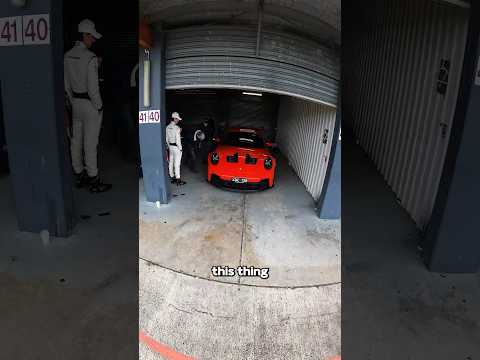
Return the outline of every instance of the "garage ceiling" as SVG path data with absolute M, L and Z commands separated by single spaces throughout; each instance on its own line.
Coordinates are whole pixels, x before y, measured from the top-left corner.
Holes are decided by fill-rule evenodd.
M 194 25 L 249 25 L 256 24 L 258 20 L 258 10 L 259 0 L 140 0 L 140 15 L 146 18 L 150 24 L 160 24 L 165 30 Z M 306 37 L 332 47 L 338 47 L 340 43 L 340 0 L 263 0 L 263 27 L 291 32 Z

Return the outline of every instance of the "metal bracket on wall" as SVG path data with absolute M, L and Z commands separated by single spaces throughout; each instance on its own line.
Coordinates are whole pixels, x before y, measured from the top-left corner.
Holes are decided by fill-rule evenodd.
M 441 59 L 439 73 L 438 72 L 437 88 L 437 92 L 443 95 L 445 95 L 447 89 L 448 83 L 449 74 L 450 66 L 450 61 L 445 59 Z
M 324 129 L 324 131 L 322 137 L 322 142 L 323 144 L 327 144 L 328 140 L 328 137 L 329 129 Z

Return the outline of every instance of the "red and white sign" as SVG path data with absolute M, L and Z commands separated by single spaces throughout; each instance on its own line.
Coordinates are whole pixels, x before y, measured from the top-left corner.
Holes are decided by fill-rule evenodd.
M 32 45 L 37 45 L 50 44 L 50 23 L 49 14 L 39 14 L 37 15 L 31 15 L 0 18 L 0 46 Z
M 139 114 L 139 124 L 152 123 L 160 123 L 160 110 L 150 110 L 148 111 L 140 111 Z
M 22 28 L 22 19 L 21 15 L 16 17 L 8 17 L 0 18 L 0 46 L 10 46 L 23 45 Z
M 23 39 L 24 45 L 35 45 L 50 44 L 50 27 L 49 14 L 41 14 L 39 15 L 35 15 L 23 16 Z

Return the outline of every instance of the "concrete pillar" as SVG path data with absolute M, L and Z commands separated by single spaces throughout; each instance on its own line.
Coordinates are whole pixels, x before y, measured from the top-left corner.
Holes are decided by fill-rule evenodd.
M 341 116 L 338 110 L 333 138 L 333 142 L 330 156 L 321 196 L 317 203 L 318 215 L 321 219 L 341 219 L 341 141 L 339 137 L 341 122 Z
M 0 1 L 0 17 L 22 16 L 37 14 L 50 14 L 50 25 L 51 33 L 50 44 L 34 45 L 0 46 L 0 77 L 6 137 L 18 225 L 20 230 L 36 232 L 46 229 L 54 236 L 68 236 L 71 232 L 74 224 L 73 209 L 73 185 L 64 118 L 63 49 L 62 0 L 28 0 L 25 7 L 15 7 L 10 0 Z
M 140 49 L 139 58 L 139 110 L 160 110 L 160 123 L 145 123 L 139 125 L 139 132 L 140 148 L 144 187 L 147 200 L 151 202 L 158 201 L 163 204 L 168 203 L 171 197 L 166 158 L 165 130 L 167 121 L 165 107 L 165 45 L 163 33 L 154 33 L 154 46 L 150 51 L 150 107 L 144 107 L 144 61 L 147 55 L 143 49 Z
M 466 50 L 461 86 L 445 164 L 432 218 L 426 232 L 424 247 L 426 263 L 430 270 L 438 272 L 475 273 L 480 269 L 480 246 L 478 226 L 480 218 L 480 175 L 478 138 L 480 131 L 480 4 L 472 1 L 470 26 Z

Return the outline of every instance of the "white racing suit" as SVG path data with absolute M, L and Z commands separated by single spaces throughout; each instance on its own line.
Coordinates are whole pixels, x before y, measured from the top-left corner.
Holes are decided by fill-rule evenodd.
M 181 129 L 172 121 L 166 128 L 166 142 L 168 146 L 169 150 L 169 174 L 171 178 L 180 179 L 180 170 L 181 164 L 182 152 L 181 135 L 180 137 Z
M 97 146 L 102 122 L 103 106 L 99 88 L 98 75 L 98 62 L 95 54 L 86 47 L 83 42 L 77 41 L 74 47 L 65 54 L 64 61 L 64 72 L 65 90 L 69 98 L 72 105 L 72 128 L 71 151 L 72 163 L 75 173 L 79 174 L 83 172 L 84 168 L 84 158 L 88 176 L 92 177 L 97 176 L 98 172 L 97 161 Z M 85 151 L 85 158 L 82 156 Z

